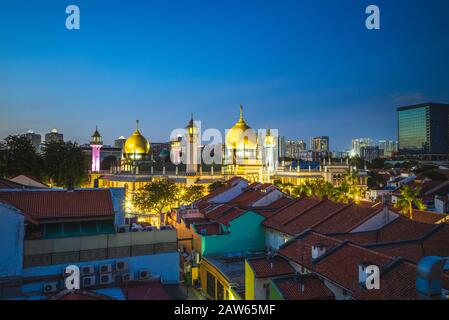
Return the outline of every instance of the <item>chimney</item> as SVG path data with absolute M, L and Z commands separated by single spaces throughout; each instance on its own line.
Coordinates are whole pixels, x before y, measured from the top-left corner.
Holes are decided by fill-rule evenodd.
M 326 245 L 322 244 L 316 244 L 312 246 L 312 259 L 316 259 L 323 255 L 326 251 Z

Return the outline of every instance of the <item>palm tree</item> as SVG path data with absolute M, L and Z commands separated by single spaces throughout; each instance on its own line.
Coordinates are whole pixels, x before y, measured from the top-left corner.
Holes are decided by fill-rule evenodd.
M 338 187 L 333 188 L 331 195 L 332 199 L 337 202 L 347 203 L 350 201 L 354 201 L 357 203 L 361 197 L 361 190 L 359 186 L 359 180 L 357 172 L 348 172 L 343 175 L 343 179 Z
M 396 203 L 394 207 L 400 209 L 401 213 L 406 214 L 408 213 L 411 220 L 413 220 L 413 206 L 416 206 L 420 210 L 424 210 L 425 206 L 419 196 L 421 189 L 419 188 L 412 188 L 406 185 L 401 188 L 401 194 Z

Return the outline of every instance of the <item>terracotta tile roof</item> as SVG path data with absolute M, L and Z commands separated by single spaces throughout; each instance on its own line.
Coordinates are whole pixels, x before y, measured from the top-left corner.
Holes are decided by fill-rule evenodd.
M 414 300 L 417 298 L 416 283 L 416 265 L 399 259 L 394 266 L 383 272 L 381 271 L 381 285 L 379 290 L 368 290 L 358 287 L 354 288 L 353 295 L 356 299 L 363 300 Z
M 37 220 L 51 219 L 74 218 L 103 217 L 114 217 L 115 213 L 113 207 L 110 191 L 102 188 L 97 190 L 88 190 L 62 191 L 19 191 L 9 192 L 11 191 L 0 192 L 0 199 L 12 205 L 22 211 L 25 215 Z
M 151 281 L 151 282 L 131 284 L 126 286 L 122 288 L 122 290 L 127 298 L 127 300 L 171 300 L 163 285 L 160 281 Z
M 449 239 L 449 226 L 445 224 L 435 226 L 424 235 L 412 241 L 404 241 L 384 242 L 377 244 L 367 246 L 369 249 L 392 256 L 403 257 L 416 263 L 418 263 L 421 258 L 425 256 L 449 256 L 449 246 L 447 243 L 447 239 Z
M 381 269 L 393 261 L 392 257 L 355 245 L 349 242 L 345 242 L 332 250 L 327 251 L 320 259 L 315 260 L 315 267 L 314 271 L 326 278 L 353 292 L 359 288 L 359 279 L 358 268 L 361 263 L 367 263 L 376 265 Z
M 296 200 L 287 196 L 284 196 L 268 205 L 261 207 L 253 207 L 253 210 L 259 213 L 265 217 L 266 218 L 268 218 L 274 215 L 278 211 L 295 201 Z
M 302 213 L 303 211 L 313 207 L 321 202 L 321 200 L 317 198 L 309 198 L 305 197 L 303 198 L 297 199 L 279 210 L 269 218 L 264 221 L 263 224 L 264 226 L 283 232 L 288 233 L 292 230 L 287 230 L 287 228 L 283 225 L 291 219 L 296 217 Z
M 359 205 L 352 204 L 339 211 L 335 214 L 331 216 L 327 219 L 323 220 L 314 226 L 314 230 L 322 233 L 339 232 L 348 232 L 352 230 L 376 215 L 384 209 L 381 207 L 374 207 Z
M 346 207 L 348 205 L 333 202 L 327 199 L 322 200 L 314 198 L 302 198 L 274 214 L 263 223 L 265 226 L 292 235 L 299 234 L 305 230 L 313 227 Z
M 323 282 L 318 279 L 318 277 L 311 275 L 303 275 L 299 277 L 288 277 L 284 278 L 274 279 L 273 282 L 282 295 L 286 300 L 334 300 L 335 298 L 331 290 L 325 286 Z
M 264 197 L 268 194 L 267 192 L 263 192 L 259 190 L 247 190 L 235 198 L 228 203 L 233 205 L 240 206 L 251 206 L 257 201 Z
M 314 269 L 313 268 L 312 259 L 312 247 L 316 245 L 321 245 L 326 247 L 326 252 L 336 247 L 342 243 L 342 242 L 338 240 L 313 231 L 309 231 L 298 236 L 293 240 L 288 242 L 280 247 L 279 254 L 284 257 L 296 263 L 305 267 L 310 270 Z
M 278 256 L 270 258 L 266 257 L 262 257 L 250 259 L 246 260 L 254 272 L 256 278 L 268 278 L 272 277 L 290 275 L 295 273 L 294 268 L 290 265 L 288 261 L 281 257 Z
M 215 197 L 223 193 L 232 188 L 240 181 L 246 181 L 245 179 L 238 177 L 234 177 L 224 182 L 224 185 L 218 188 L 212 192 L 205 196 L 195 202 L 195 205 L 199 208 L 206 206 L 209 202 L 211 200 Z
M 411 240 L 420 238 L 433 229 L 436 225 L 426 224 L 413 221 L 401 216 L 383 227 L 375 231 L 338 234 L 329 233 L 328 235 L 340 240 L 348 240 L 355 243 L 361 244 L 365 244 L 381 242 L 388 242 L 402 240 Z
M 423 211 L 414 209 L 413 212 L 413 221 L 418 222 L 433 224 L 437 223 L 441 220 L 448 217 L 448 215 L 435 213 L 433 212 L 427 211 Z M 401 215 L 403 215 L 398 209 L 393 206 L 389 206 L 390 210 L 397 213 Z

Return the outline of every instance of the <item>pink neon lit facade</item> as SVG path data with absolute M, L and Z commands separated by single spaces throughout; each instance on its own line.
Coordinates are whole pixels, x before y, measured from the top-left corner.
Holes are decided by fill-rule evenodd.
M 91 145 L 92 149 L 92 172 L 99 172 L 100 170 L 100 156 L 102 145 Z

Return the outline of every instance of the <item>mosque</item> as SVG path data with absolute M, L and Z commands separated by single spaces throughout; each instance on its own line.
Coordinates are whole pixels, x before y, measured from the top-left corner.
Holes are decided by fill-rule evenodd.
M 123 146 L 120 159 L 110 168 L 109 172 L 101 171 L 99 160 L 102 144 L 102 138 L 97 128 L 91 139 L 92 157 L 92 171 L 90 177 L 90 187 L 124 187 L 127 194 L 127 203 L 128 211 L 132 211 L 131 200 L 134 193 L 149 182 L 167 179 L 176 183 L 188 186 L 193 185 L 201 185 L 206 186 L 217 181 L 224 181 L 234 176 L 240 176 L 251 182 L 257 182 L 270 183 L 275 179 L 295 184 L 299 184 L 308 179 L 324 179 L 329 182 L 335 175 L 336 170 L 342 173 L 349 169 L 347 163 L 336 166 L 329 163 L 325 166 L 301 171 L 299 166 L 297 170 L 288 169 L 284 163 L 278 163 L 281 156 L 278 136 L 271 130 L 253 130 L 245 119 L 243 106 L 240 106 L 240 116 L 236 123 L 225 134 L 224 143 L 216 147 L 222 152 L 217 164 L 206 164 L 202 159 L 201 155 L 205 147 L 201 142 L 201 134 L 192 113 L 183 133 L 177 136 L 167 144 L 170 150 L 161 150 L 158 161 L 151 155 L 151 143 L 141 132 L 139 128 L 139 121 L 136 121 L 136 129 L 126 140 Z

